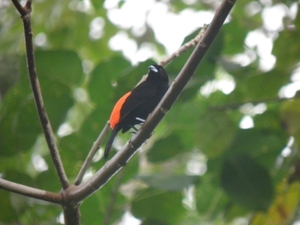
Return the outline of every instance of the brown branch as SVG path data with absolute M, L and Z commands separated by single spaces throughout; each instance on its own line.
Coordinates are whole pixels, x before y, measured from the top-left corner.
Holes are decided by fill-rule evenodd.
M 0 178 L 0 188 L 9 191 L 19 194 L 34 198 L 58 204 L 62 204 L 62 196 L 59 194 L 54 193 L 34 188 L 19 184 Z
M 206 53 L 208 49 L 217 35 L 221 27 L 234 4 L 236 0 L 224 0 L 218 9 L 211 23 L 206 32 L 181 71 L 158 106 L 148 118 L 140 130 L 119 152 L 88 180 L 75 188 L 68 189 L 63 192 L 66 201 L 76 203 L 81 201 L 103 186 L 108 180 L 122 168 L 149 136 L 150 136 L 154 129 L 169 110 L 176 100 L 189 80 L 193 75 L 196 69 Z
M 27 0 L 27 1 L 24 7 L 26 9 L 30 9 L 31 11 L 32 0 Z
M 36 107 L 40 121 L 49 150 L 55 168 L 61 184 L 64 189 L 68 188 L 69 184 L 63 167 L 57 146 L 55 140 L 55 136 L 52 129 L 47 113 L 44 106 L 44 103 L 37 74 L 36 70 L 35 61 L 32 38 L 33 34 L 31 27 L 31 20 L 30 22 L 31 14 L 31 2 L 32 1 L 28 0 L 25 6 L 23 8 L 17 0 L 12 0 L 15 6 L 20 13 L 22 18 L 24 30 L 25 39 L 26 51 L 27 64 L 30 82 L 34 97 Z
M 80 225 L 80 219 L 79 204 L 78 204 L 74 206 L 68 205 L 67 207 L 63 207 L 64 221 L 66 225 Z
M 12 0 L 13 4 L 14 4 L 16 9 L 17 9 L 21 16 L 22 17 L 26 16 L 28 14 L 28 10 L 27 10 L 24 8 L 22 6 L 19 2 L 18 0 Z
M 80 170 L 76 178 L 74 183 L 75 185 L 79 185 L 81 182 L 86 171 L 90 165 L 95 154 L 98 150 L 104 139 L 109 130 L 109 122 L 107 122 L 105 126 L 101 132 L 97 139 L 93 144 L 93 145 Z

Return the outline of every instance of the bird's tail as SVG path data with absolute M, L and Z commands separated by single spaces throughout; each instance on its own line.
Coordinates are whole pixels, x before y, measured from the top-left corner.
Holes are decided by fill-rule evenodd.
M 104 155 L 104 159 L 107 159 L 109 152 L 112 146 L 114 140 L 118 132 L 119 131 L 118 126 L 114 126 L 116 127 L 113 129 L 109 138 L 106 145 Z

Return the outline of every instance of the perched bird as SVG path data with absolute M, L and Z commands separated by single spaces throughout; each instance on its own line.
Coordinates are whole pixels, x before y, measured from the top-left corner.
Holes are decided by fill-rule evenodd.
M 134 128 L 134 125 L 143 123 L 147 118 L 149 114 L 153 111 L 160 101 L 168 89 L 168 76 L 165 71 L 163 67 L 158 65 L 149 65 L 149 71 L 146 80 L 137 85 L 133 90 L 127 93 L 120 98 L 115 105 L 110 116 L 110 127 L 112 128 L 112 132 L 109 138 L 105 148 L 104 158 L 106 159 L 108 157 L 109 151 L 117 134 L 121 129 L 123 134 L 131 128 Z

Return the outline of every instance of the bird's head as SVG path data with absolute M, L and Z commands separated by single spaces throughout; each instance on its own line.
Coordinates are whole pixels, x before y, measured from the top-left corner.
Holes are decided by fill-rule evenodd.
M 149 69 L 147 80 L 153 80 L 163 82 L 167 82 L 168 84 L 168 76 L 163 67 L 159 65 L 151 65 L 150 64 Z

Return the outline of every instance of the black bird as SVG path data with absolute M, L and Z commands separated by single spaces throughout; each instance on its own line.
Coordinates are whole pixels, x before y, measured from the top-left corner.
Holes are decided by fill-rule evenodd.
M 168 89 L 168 76 L 165 71 L 163 67 L 158 65 L 150 65 L 148 75 L 145 81 L 142 82 L 131 91 L 122 96 L 117 102 L 114 107 L 111 114 L 110 119 L 110 127 L 112 128 L 112 132 L 109 138 L 105 148 L 104 158 L 106 159 L 108 157 L 109 151 L 117 134 L 121 129 L 123 134 L 131 128 L 134 128 L 134 125 L 143 123 L 147 118 L 149 114 L 153 111 L 160 101 Z

